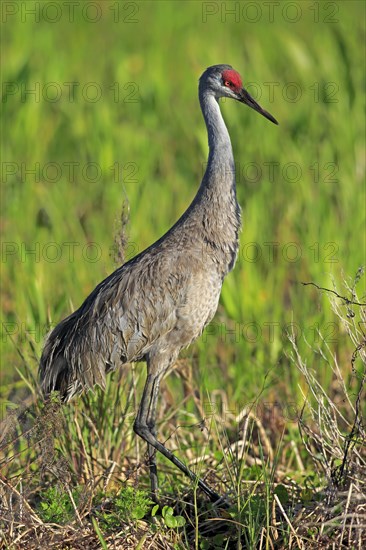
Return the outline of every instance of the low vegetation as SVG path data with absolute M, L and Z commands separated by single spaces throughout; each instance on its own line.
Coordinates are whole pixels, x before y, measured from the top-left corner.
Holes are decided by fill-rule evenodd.
M 24 381 L 33 389 L 31 403 L 10 412 L 2 425 L 0 482 L 2 542 L 9 548 L 33 548 L 51 545 L 62 548 L 187 548 L 208 549 L 231 548 L 362 548 L 366 540 L 366 457 L 364 411 L 366 368 L 366 336 L 363 329 L 366 318 L 353 286 L 347 286 L 344 298 L 335 291 L 331 304 L 351 342 L 354 350 L 349 359 L 349 376 L 347 380 L 337 357 L 319 332 L 319 347 L 309 346 L 309 356 L 300 355 L 294 333 L 288 335 L 291 346 L 289 358 L 298 371 L 303 399 L 301 409 L 287 407 L 286 414 L 274 402 L 270 406 L 259 399 L 239 412 L 227 410 L 227 394 L 220 392 L 220 407 L 214 405 L 210 395 L 211 410 L 203 416 L 200 397 L 190 379 L 186 360 L 181 360 L 173 370 L 185 394 L 174 408 L 165 399 L 160 414 L 161 438 L 230 502 L 230 509 L 216 507 L 206 501 L 199 491 L 160 457 L 161 503 L 155 504 L 149 497 L 146 453 L 132 434 L 131 421 L 141 385 L 141 373 L 125 369 L 111 377 L 105 393 L 97 390 L 68 406 L 61 406 L 56 392 L 46 404 L 39 399 L 30 371 Z M 327 389 L 320 385 L 313 367 L 313 355 L 317 357 L 318 367 L 326 370 L 331 382 Z M 183 408 L 188 397 L 196 403 L 191 412 Z M 190 422 L 180 422 L 183 413 Z

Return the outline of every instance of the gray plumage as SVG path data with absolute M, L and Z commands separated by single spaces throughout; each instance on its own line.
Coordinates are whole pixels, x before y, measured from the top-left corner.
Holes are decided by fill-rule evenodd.
M 106 374 L 127 363 L 146 360 L 148 377 L 134 428 L 149 444 L 151 481 L 154 495 L 157 489 L 155 450 L 161 451 L 185 473 L 197 482 L 213 501 L 220 497 L 189 470 L 167 449 L 156 439 L 155 416 L 159 384 L 164 374 L 176 360 L 181 349 L 186 347 L 199 336 L 216 312 L 223 280 L 235 263 L 238 247 L 238 235 L 240 227 L 240 210 L 236 196 L 234 159 L 229 135 L 221 114 L 218 101 L 219 97 L 231 97 L 247 104 L 276 123 L 275 119 L 260 107 L 242 87 L 239 75 L 228 65 L 216 65 L 207 69 L 200 78 L 199 98 L 208 133 L 209 155 L 207 168 L 196 196 L 187 210 L 169 231 L 155 243 L 118 269 L 98 285 L 79 308 L 56 327 L 47 338 L 40 363 L 39 372 L 42 391 L 46 397 L 52 390 L 58 390 L 63 400 L 67 401 L 81 391 L 91 389 L 97 384 L 104 388 Z

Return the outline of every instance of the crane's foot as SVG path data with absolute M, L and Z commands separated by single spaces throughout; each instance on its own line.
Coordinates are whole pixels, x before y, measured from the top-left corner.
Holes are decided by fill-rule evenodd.
M 211 502 L 213 506 L 226 509 L 230 508 L 230 504 L 227 499 L 219 494 L 215 491 L 210 488 L 207 484 L 200 479 L 198 477 L 198 485 L 206 494 L 210 499 Z
M 229 502 L 226 498 L 219 495 L 216 496 L 220 497 L 216 500 L 215 501 L 211 500 L 212 503 L 214 507 L 225 509 L 229 509 L 231 506 Z
M 162 454 L 176 466 L 202 489 L 210 499 L 214 506 L 225 508 L 229 508 L 230 506 L 226 499 L 213 490 L 183 463 L 169 450 L 159 441 L 157 440 L 155 435 L 149 427 L 137 417 L 134 424 L 134 432 L 148 443 L 149 461 L 150 475 L 152 494 L 153 500 L 157 499 L 158 481 L 155 455 L 157 450 Z

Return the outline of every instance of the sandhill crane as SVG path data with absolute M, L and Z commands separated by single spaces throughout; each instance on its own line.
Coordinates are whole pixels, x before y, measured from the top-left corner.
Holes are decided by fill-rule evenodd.
M 106 374 L 127 363 L 142 361 L 147 362 L 147 377 L 133 430 L 147 442 L 152 496 L 156 498 L 158 486 L 156 462 L 156 450 L 164 455 L 203 490 L 214 503 L 221 497 L 196 475 L 157 439 L 155 421 L 160 381 L 183 349 L 187 347 L 199 336 L 215 314 L 224 277 L 234 268 L 238 247 L 238 235 L 241 223 L 240 210 L 236 196 L 235 167 L 230 137 L 221 114 L 218 99 L 224 97 L 235 99 L 249 106 L 277 125 L 275 118 L 260 107 L 243 87 L 240 75 L 229 65 L 216 65 L 208 68 L 199 79 L 199 99 L 208 134 L 209 154 L 207 167 L 198 191 L 192 203 L 171 229 L 155 243 L 119 268 L 99 284 L 76 311 L 57 325 L 46 340 L 39 366 L 39 375 L 43 393 L 46 397 L 54 390 L 58 390 L 62 400 L 67 402 L 76 394 L 91 388 L 97 384 L 104 388 Z

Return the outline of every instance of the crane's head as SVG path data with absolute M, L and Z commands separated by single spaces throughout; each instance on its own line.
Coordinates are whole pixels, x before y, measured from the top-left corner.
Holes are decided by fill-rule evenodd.
M 245 104 L 257 111 L 269 120 L 275 124 L 278 124 L 277 120 L 269 113 L 260 106 L 251 96 L 243 86 L 241 75 L 229 65 L 216 65 L 207 68 L 200 78 L 200 93 L 211 93 L 217 99 L 224 97 L 232 98 Z

